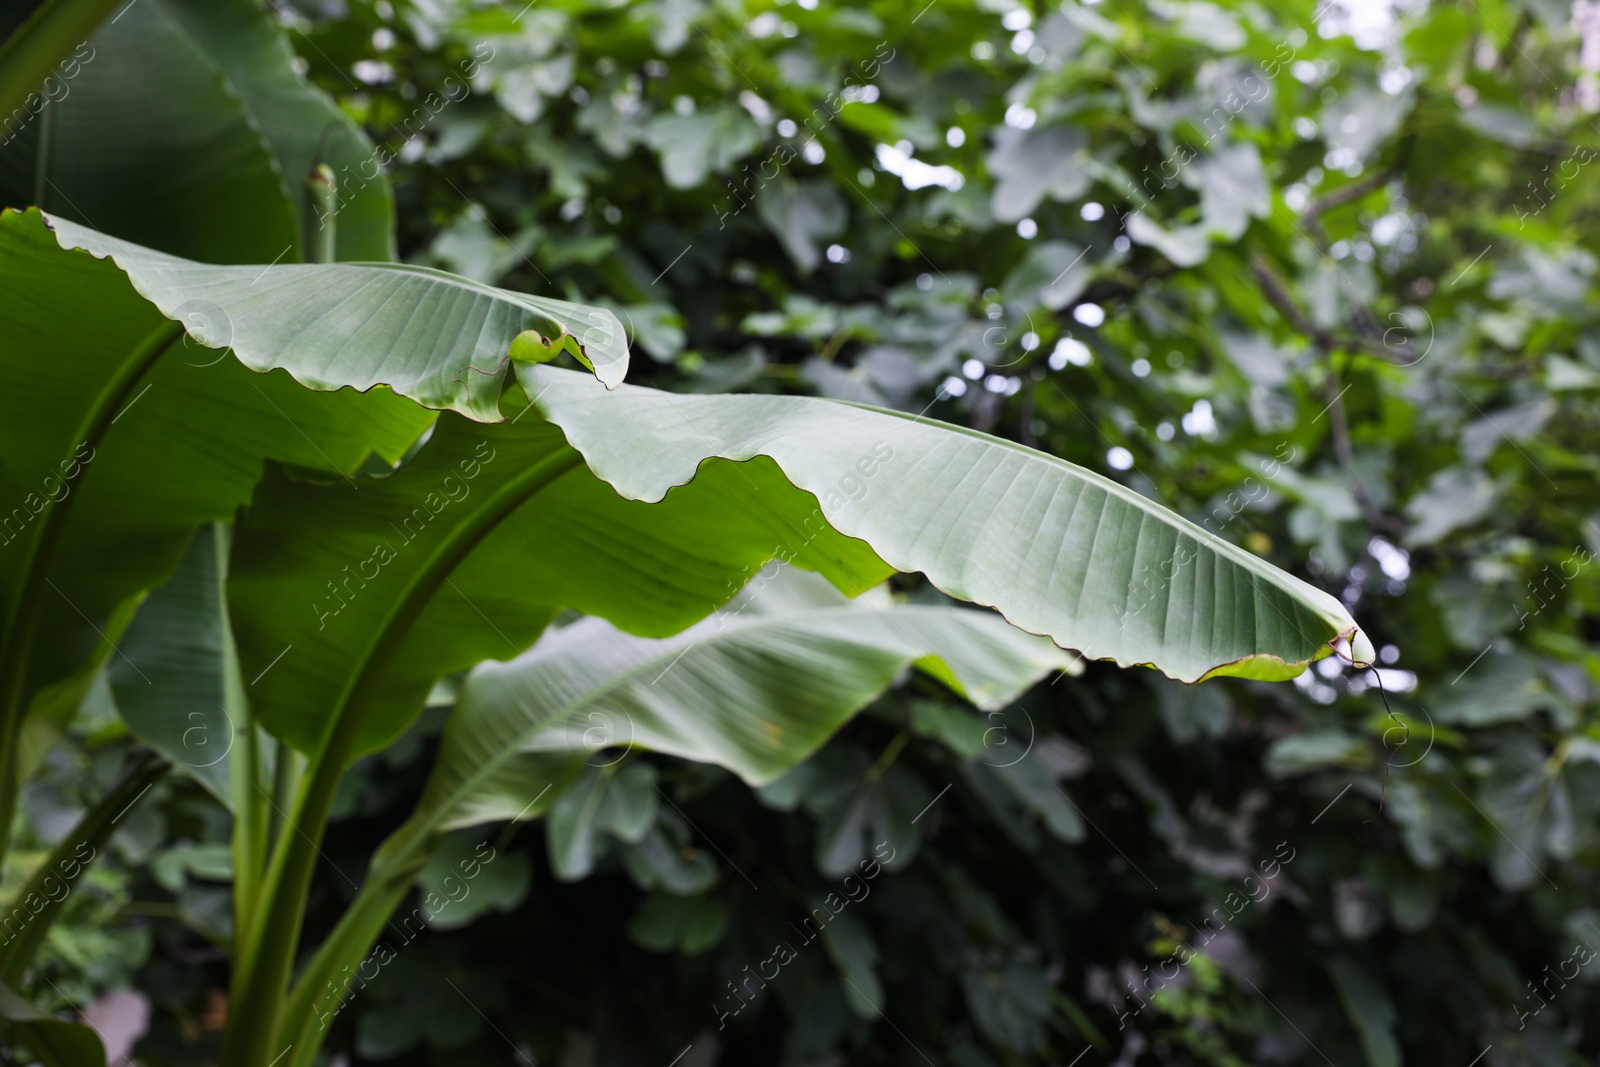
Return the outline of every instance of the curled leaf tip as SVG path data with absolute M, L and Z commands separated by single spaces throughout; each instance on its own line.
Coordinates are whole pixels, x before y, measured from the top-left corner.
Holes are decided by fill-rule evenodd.
M 585 310 L 596 322 L 579 332 L 558 317 L 549 316 L 555 330 L 542 332 L 535 328 L 524 330 L 514 338 L 509 349 L 510 359 L 514 362 L 536 365 L 550 362 L 563 352 L 568 352 L 592 374 L 608 391 L 616 389 L 623 381 L 627 371 L 630 353 L 624 342 L 621 324 L 608 310 L 593 308 Z

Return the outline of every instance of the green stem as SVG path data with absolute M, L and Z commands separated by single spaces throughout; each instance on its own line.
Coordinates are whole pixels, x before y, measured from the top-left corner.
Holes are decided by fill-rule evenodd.
M 230 764 L 230 791 L 235 817 L 232 839 L 232 854 L 234 869 L 234 919 L 236 932 L 249 929 L 256 900 L 256 892 L 264 873 L 266 856 L 270 845 L 268 812 L 264 797 L 259 793 L 261 781 L 260 744 L 253 720 L 247 719 L 244 725 L 237 727 L 239 750 Z
M 286 817 L 283 813 L 292 802 L 299 785 L 299 777 L 294 750 L 280 739 L 274 742 L 274 771 L 271 809 L 268 814 L 268 825 L 267 840 L 269 849 L 275 846 L 284 829 Z
M 73 50 L 89 38 L 101 23 L 123 0 L 46 0 L 0 47 L 0 131 L 10 127 L 10 115 L 26 105 L 29 97 Z
M 312 1067 L 331 1020 L 351 994 L 340 982 L 347 970 L 360 980 L 371 978 L 362 969 L 386 924 L 411 942 L 410 930 L 396 928 L 388 921 L 445 838 L 420 809 L 378 847 L 361 890 L 293 984 L 281 1015 L 276 1045 L 295 1049 L 281 1067 Z M 511 821 L 494 844 L 496 852 L 503 849 L 519 824 Z M 379 953 L 378 965 L 389 962 Z
M 402 868 L 373 871 L 338 923 L 296 981 L 286 1001 L 275 1044 L 295 1050 L 280 1067 L 311 1067 L 332 1019 L 341 1008 L 348 993 L 338 980 L 347 969 L 361 977 L 361 968 L 391 916 L 407 894 L 412 883 L 428 857 L 424 854 Z
M 49 570 L 79 486 L 72 484 L 60 499 L 48 498 L 39 514 L 19 572 L 20 579 L 6 611 L 5 625 L 0 630 L 0 870 L 4 861 L 17 795 L 16 753 L 26 691 L 26 673 Z M 184 331 L 180 323 L 163 321 L 122 361 L 101 388 L 68 440 L 74 443 L 59 469 L 77 466 L 79 479 L 86 475 L 87 462 L 78 454 L 83 445 L 98 446 L 135 386 Z
M 564 447 L 501 487 L 433 549 L 369 643 L 356 670 L 333 706 L 331 734 L 311 763 L 287 832 L 277 841 L 261 898 L 265 904 L 242 942 L 230 1001 L 234 1011 L 224 1037 L 220 1063 L 225 1067 L 264 1067 L 286 1049 L 270 1047 L 276 1031 L 300 1028 L 288 1018 L 279 1026 L 279 1007 L 287 985 L 319 847 L 340 780 L 353 755 L 364 711 L 383 683 L 385 671 L 429 601 L 461 559 L 511 513 L 583 460 L 575 450 Z
M 336 229 L 335 216 L 338 206 L 337 187 L 333 170 L 326 163 L 318 163 L 305 177 L 308 206 L 311 210 L 303 221 L 306 262 L 315 263 L 334 263 L 336 258 Z
M 246 699 L 225 594 L 231 547 L 231 530 L 224 523 L 213 524 L 216 571 L 222 589 L 221 604 L 224 664 L 225 708 L 237 745 L 229 752 L 229 783 L 235 822 L 232 837 L 235 931 L 249 930 L 270 847 L 268 794 L 264 793 L 261 736 Z
M 50 927 L 70 895 L 72 882 L 96 856 L 122 817 L 169 768 L 158 756 L 142 752 L 127 776 L 86 813 L 42 863 L 12 903 L 9 915 L 0 916 L 0 929 L 4 929 L 5 920 L 20 913 L 25 916 L 20 929 L 0 950 L 0 983 L 15 985 L 20 982 Z M 31 897 L 44 903 L 37 913 L 24 905 Z M 52 883 L 67 890 L 56 897 Z

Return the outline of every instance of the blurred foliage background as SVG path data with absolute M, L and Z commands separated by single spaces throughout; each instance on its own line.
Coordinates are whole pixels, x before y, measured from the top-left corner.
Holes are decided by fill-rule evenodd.
M 612 306 L 631 328 L 638 380 L 675 391 L 802 391 L 885 406 L 1012 438 L 1106 473 L 1343 598 L 1381 650 L 1375 670 L 1326 659 L 1294 684 L 1172 683 L 1152 672 L 1088 668 L 989 718 L 910 678 L 787 779 L 755 792 L 717 768 L 625 755 L 601 729 L 589 775 L 617 779 L 598 813 L 573 789 L 545 822 L 486 840 L 496 856 L 424 934 L 392 938 L 393 957 L 329 1023 L 334 1063 L 408 1065 L 1013 1064 L 1594 1064 L 1600 1050 L 1600 731 L 1595 722 L 1600 328 L 1594 308 L 1600 8 L 1586 0 L 1137 2 L 636 0 L 293 0 L 276 6 L 308 74 L 370 132 L 395 181 L 401 256 L 503 286 Z M 228 930 L 226 820 L 195 786 L 174 782 L 129 822 L 41 964 L 65 1004 L 133 980 L 150 1001 L 139 1062 L 196 1066 L 215 1058 Z M 353 892 L 369 847 L 410 809 L 452 694 L 444 687 L 407 740 L 362 765 L 342 797 L 309 921 L 319 935 Z M 39 843 L 65 828 L 94 751 L 95 722 L 26 797 Z M 483 835 L 465 831 L 448 859 L 474 856 Z

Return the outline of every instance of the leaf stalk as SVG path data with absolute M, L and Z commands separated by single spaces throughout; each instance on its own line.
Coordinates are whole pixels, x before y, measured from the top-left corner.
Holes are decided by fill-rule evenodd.
M 500 488 L 434 548 L 367 646 L 359 669 L 334 704 L 329 734 L 320 751 L 313 755 L 287 830 L 277 840 L 252 929 L 241 932 L 240 949 L 230 1001 L 233 1009 L 223 1041 L 221 1067 L 263 1067 L 287 1050 L 273 1035 L 301 1032 L 304 1021 L 280 1011 L 298 941 L 314 868 L 340 779 L 353 758 L 365 709 L 383 683 L 383 675 L 419 616 L 453 569 L 497 525 L 536 494 L 582 462 L 581 454 L 565 446 Z

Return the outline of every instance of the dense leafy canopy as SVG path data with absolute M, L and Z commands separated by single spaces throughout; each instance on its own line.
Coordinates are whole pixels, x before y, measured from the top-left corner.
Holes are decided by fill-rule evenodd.
M 925 696 L 890 703 L 828 747 L 807 790 L 846 797 L 892 743 L 895 788 L 953 789 L 914 829 L 934 839 L 861 909 L 888 1015 L 850 1015 L 833 955 L 809 951 L 721 1032 L 709 1003 L 738 1008 L 726 985 L 770 957 L 773 935 L 807 905 L 770 901 L 757 865 L 786 873 L 812 904 L 833 888 L 815 865 L 844 810 L 819 799 L 785 816 L 729 783 L 665 763 L 683 811 L 721 850 L 718 883 L 682 907 L 640 893 L 620 866 L 567 892 L 535 882 L 523 910 L 405 953 L 433 953 L 353 1002 L 355 1036 L 369 1049 L 505 1048 L 458 996 L 445 1019 L 391 1030 L 428 993 L 427 966 L 480 959 L 511 939 L 541 953 L 540 973 L 483 980 L 494 1024 L 533 1052 L 589 1047 L 566 1035 L 576 1011 L 606 1059 L 665 1057 L 714 1032 L 728 1056 L 920 1060 L 1001 1061 L 1045 1047 L 1065 1063 L 1082 1049 L 1078 1012 L 1118 1050 L 1163 1062 L 1296 1061 L 1373 1062 L 1421 1061 L 1560 1062 L 1563 1047 L 1593 1052 L 1584 982 L 1550 980 L 1590 931 L 1597 794 L 1591 729 L 1594 515 L 1591 437 L 1600 353 L 1590 333 L 1593 83 L 1565 8 L 1497 4 L 1383 11 L 1192 4 L 985 8 L 943 1 L 905 6 L 568 5 L 509 15 L 354 6 L 313 33 L 332 62 L 377 61 L 348 103 L 401 158 L 397 194 L 407 255 L 478 277 L 610 294 L 641 349 L 680 390 L 801 389 L 961 420 L 1095 468 L 1188 512 L 1209 531 L 1291 567 L 1343 599 L 1381 647 L 1390 703 L 1413 730 L 1400 749 L 1369 672 L 1327 665 L 1292 693 L 1090 674 L 1027 706 L 1037 733 L 1079 755 L 1053 765 L 1096 828 L 1070 849 L 984 779 L 1008 759 L 937 730 Z M 1278 883 L 1143 1013 L 1125 982 L 1162 964 L 1216 907 L 1238 908 L 1245 869 L 1275 856 L 1294 854 Z M 571 916 L 640 908 L 634 951 L 563 930 Z M 470 96 L 432 113 L 426 100 L 462 60 L 494 51 Z M 570 1003 L 532 1021 L 508 1008 L 576 972 L 590 976 Z M 369 805 L 407 780 L 375 766 Z M 315 77 L 341 85 L 328 59 L 308 53 Z
M 550 809 L 543 835 L 464 829 L 447 838 L 347 999 L 298 988 L 331 1025 L 330 1047 L 364 1062 L 501 1062 L 511 1054 L 579 1063 L 1072 1062 L 1171 1063 L 1566 1064 L 1600 1053 L 1594 1021 L 1600 736 L 1593 723 L 1600 506 L 1592 450 L 1600 351 L 1593 315 L 1594 24 L 1554 3 L 1408 6 L 1170 3 L 709 4 L 691 0 L 494 6 L 379 2 L 285 7 L 304 65 L 393 158 L 402 257 L 491 286 L 605 302 L 640 352 L 630 379 L 685 394 L 765 392 L 769 422 L 822 396 L 957 422 L 1083 465 L 1109 501 L 1181 503 L 1223 562 L 1267 558 L 1328 592 L 1325 620 L 1353 614 L 1377 644 L 1377 670 L 1325 658 L 1292 687 L 1222 680 L 1192 687 L 1095 665 L 982 718 L 926 677 L 911 677 L 788 775 L 756 788 L 670 744 L 625 757 L 612 723 L 577 737 L 587 765 Z M 213 1058 L 221 968 L 193 962 L 229 934 L 223 823 L 201 795 L 173 785 L 114 845 L 116 860 L 52 936 L 29 997 L 53 1007 L 138 980 L 157 1007 L 140 1058 L 181 1065 Z M 655 500 L 710 456 L 742 457 L 744 427 L 719 424 L 721 397 L 633 400 L 554 368 L 517 368 L 538 405 L 624 496 Z M 426 787 L 445 713 L 513 663 L 438 688 L 396 745 L 359 762 L 338 796 L 307 930 L 333 930 L 377 839 L 401 825 Z M 411 707 L 487 621 L 441 595 L 389 677 Z M 1084 598 L 1103 615 L 1080 647 L 1109 656 L 1130 631 L 1169 635 L 1171 576 L 1157 567 L 1128 587 Z M 368 489 L 289 473 L 264 482 L 241 540 L 310 522 L 305 500 L 342 497 L 356 539 Z M 493 594 L 514 567 L 575 568 L 583 556 L 516 558 L 487 546 L 480 595 L 506 615 L 508 658 L 573 599 L 529 602 Z M 36 838 L 108 780 L 52 765 L 29 794 Z M 428 447 L 380 493 L 490 434 L 550 436 L 538 418 L 491 430 L 445 415 Z M 158 319 L 109 263 L 47 251 L 108 294 L 105 311 Z M 259 682 L 285 733 L 310 662 L 286 658 Z M 899 580 L 909 601 L 983 595 L 981 573 L 944 580 Z M 582 442 L 562 406 L 594 403 L 628 412 Z M 746 472 L 808 487 L 827 510 L 827 484 L 803 481 L 806 454 Z M 938 506 L 937 476 L 860 485 Z M 210 255 L 107 226 L 106 231 L 199 259 L 266 263 L 273 251 Z M 270 665 L 272 612 L 252 610 L 251 669 Z M 148 943 L 94 941 L 134 890 L 125 914 Z M 46 236 L 8 214 L 5 239 L 43 252 Z M 1036 546 L 1020 536 L 979 570 L 1027 562 Z M 740 467 L 714 459 L 700 475 L 736 494 Z M 923 570 L 919 555 L 873 538 L 882 562 Z M 101 717 L 81 747 L 87 765 L 116 726 Z M 367 187 L 345 173 L 339 226 Z M 733 590 L 710 573 L 700 615 Z M 636 552 L 643 537 L 624 523 L 603 531 Z M 831 520 L 850 535 L 851 490 Z M 628 449 L 638 482 L 605 457 Z M 47 418 L 17 392 L 18 417 Z

